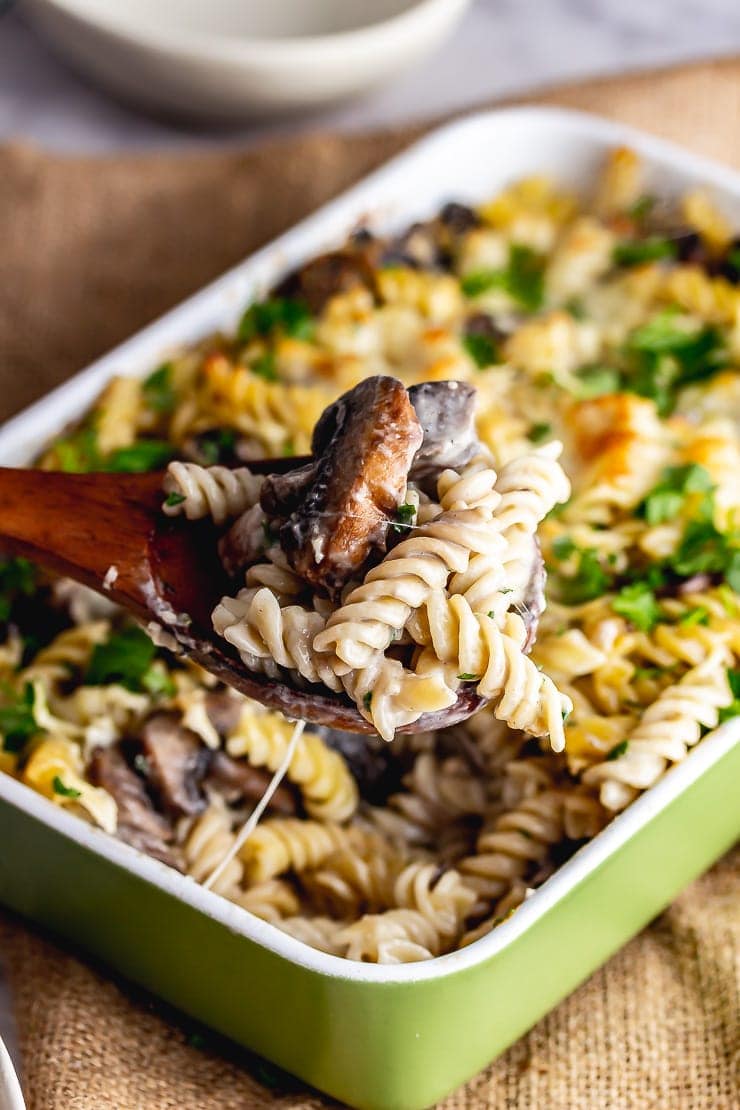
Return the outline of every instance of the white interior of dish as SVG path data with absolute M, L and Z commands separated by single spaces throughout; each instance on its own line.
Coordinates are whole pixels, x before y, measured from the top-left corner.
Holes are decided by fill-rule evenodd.
M 591 183 L 606 150 L 618 144 L 636 148 L 650 167 L 650 189 L 672 195 L 698 184 L 711 188 L 729 217 L 740 225 L 740 175 L 645 134 L 586 115 L 558 109 L 518 108 L 479 114 L 436 131 L 360 183 L 10 421 L 0 431 L 0 463 L 21 466 L 37 455 L 43 444 L 86 410 L 112 375 L 121 374 L 144 376 L 174 351 L 217 330 L 232 331 L 248 301 L 271 286 L 285 270 L 342 241 L 353 227 L 364 221 L 381 230 L 397 228 L 432 214 L 447 200 L 482 201 L 512 180 L 535 173 L 550 175 L 580 192 Z M 0 796 L 60 833 L 157 886 L 242 935 L 303 966 L 334 977 L 381 982 L 419 981 L 455 972 L 483 961 L 504 947 L 632 837 L 647 822 L 730 750 L 740 740 L 740 717 L 722 726 L 563 866 L 510 919 L 470 947 L 429 961 L 401 966 L 381 966 L 351 962 L 316 951 L 200 886 L 194 881 L 78 820 L 19 782 L 0 774 Z

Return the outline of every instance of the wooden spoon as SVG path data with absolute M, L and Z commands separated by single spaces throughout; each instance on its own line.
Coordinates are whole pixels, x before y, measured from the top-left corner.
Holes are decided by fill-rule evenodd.
M 156 639 L 161 631 L 174 637 L 181 651 L 226 683 L 268 707 L 295 718 L 346 731 L 372 733 L 373 729 L 349 699 L 322 688 L 300 689 L 246 670 L 235 648 L 214 633 L 210 613 L 224 594 L 235 589 L 225 574 L 217 554 L 218 531 L 210 521 L 191 522 L 182 517 L 166 517 L 161 509 L 163 473 L 127 474 L 107 473 L 69 474 L 30 469 L 0 468 L 0 550 L 7 554 L 23 556 L 52 571 L 80 581 L 130 611 Z M 425 715 L 399 732 L 426 732 L 457 723 L 478 710 L 484 702 L 473 690 L 463 689 L 453 707 Z M 250 469 L 265 473 L 302 465 L 306 459 L 249 461 Z

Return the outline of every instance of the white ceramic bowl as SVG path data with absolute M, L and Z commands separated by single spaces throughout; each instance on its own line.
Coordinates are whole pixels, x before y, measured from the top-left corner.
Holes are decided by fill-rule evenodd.
M 129 0 L 115 5 L 108 0 L 27 0 L 24 7 L 34 24 L 72 65 L 119 96 L 150 109 L 192 118 L 233 120 L 308 109 L 346 98 L 378 85 L 414 64 L 440 44 L 471 0 L 177 0 Z
M 0 1110 L 25 1110 L 25 1105 L 19 1084 L 8 1053 L 0 1038 Z

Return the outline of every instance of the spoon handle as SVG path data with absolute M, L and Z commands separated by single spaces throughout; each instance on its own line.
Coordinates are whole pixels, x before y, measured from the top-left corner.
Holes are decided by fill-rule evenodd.
M 146 610 L 144 595 L 145 584 L 151 579 L 149 544 L 155 533 L 158 508 L 161 502 L 162 474 L 69 474 L 30 469 L 0 468 L 0 550 L 6 555 L 24 556 L 55 573 L 72 577 L 100 591 L 111 566 L 118 570 L 109 595 L 130 607 Z

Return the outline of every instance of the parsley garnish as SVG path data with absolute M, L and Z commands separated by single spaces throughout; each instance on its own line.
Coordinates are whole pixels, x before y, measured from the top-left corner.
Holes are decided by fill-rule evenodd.
M 5 621 L 9 619 L 14 601 L 19 596 L 32 596 L 36 588 L 36 567 L 25 558 L 19 557 L 0 561 L 0 621 Z
M 164 363 L 145 379 L 142 386 L 143 399 L 148 408 L 160 414 L 165 414 L 172 411 L 176 403 L 176 396 L 172 383 L 172 363 Z
M 617 265 L 628 266 L 638 265 L 646 262 L 668 258 L 675 258 L 677 254 L 677 248 L 675 242 L 665 238 L 656 236 L 651 236 L 641 240 L 627 240 L 617 244 L 613 252 L 613 260 Z
M 95 645 L 83 682 L 89 685 L 103 685 L 117 683 L 133 691 L 139 691 L 145 687 L 144 683 L 156 653 L 156 647 L 144 631 L 136 626 L 131 626 L 113 634 L 107 642 Z
M 612 607 L 615 612 L 628 620 L 640 630 L 646 632 L 650 631 L 660 618 L 661 612 L 653 591 L 645 582 L 636 582 L 622 588 L 612 600 Z
M 678 548 L 668 561 L 669 566 L 681 577 L 689 578 L 697 574 L 722 574 L 729 585 L 736 592 L 740 592 L 740 536 L 736 534 L 725 534 L 718 531 L 712 521 L 704 520 L 696 520 L 688 523 Z
M 461 279 L 461 287 L 464 294 L 469 297 L 474 297 L 495 288 L 506 292 L 524 308 L 534 312 L 541 307 L 544 299 L 544 260 L 541 255 L 524 245 L 513 244 L 510 248 L 507 268 L 498 270 L 490 269 L 474 271 Z
M 471 673 L 463 672 L 465 673 L 458 674 L 457 678 L 461 681 L 466 681 L 464 682 L 473 681 L 478 681 L 480 676 Z
M 661 668 L 655 667 L 635 667 L 633 677 L 637 681 L 654 681 L 660 678 L 662 673 Z
M 262 302 L 255 303 L 248 307 L 240 322 L 237 335 L 240 342 L 247 343 L 258 337 L 264 337 L 277 332 L 299 339 L 310 340 L 315 328 L 315 323 L 307 306 L 297 299 L 275 297 Z
M 569 536 L 560 536 L 553 544 L 553 556 L 561 562 L 577 554 L 575 570 L 572 575 L 558 575 L 559 592 L 564 604 L 578 604 L 591 600 L 604 594 L 610 586 L 610 578 L 601 565 L 597 552 L 593 549 L 579 549 Z
M 629 745 L 627 740 L 623 740 L 612 748 L 607 754 L 605 758 L 606 761 L 612 761 L 618 759 L 626 753 Z
M 250 369 L 252 373 L 266 381 L 271 382 L 277 382 L 279 379 L 275 362 L 275 358 L 272 352 L 266 352 L 250 365 Z
M 692 627 L 696 625 L 705 625 L 709 623 L 710 613 L 704 606 L 698 606 L 689 611 L 681 617 L 678 623 L 683 627 Z
M 594 366 L 580 369 L 576 375 L 578 381 L 574 391 L 578 399 L 590 399 L 618 391 L 620 387 L 620 372 L 614 368 L 606 366 Z
M 719 724 L 734 717 L 740 715 L 740 670 L 736 669 L 727 669 L 727 675 L 728 683 L 732 694 L 733 700 L 729 705 L 720 709 L 718 718 Z
M 186 499 L 186 495 L 174 491 L 169 493 L 164 502 L 165 507 L 174 507 L 183 503 Z
M 149 693 L 153 696 L 173 697 L 177 692 L 177 688 L 174 681 L 165 669 L 152 664 L 144 673 L 141 677 L 140 682 L 141 686 Z
M 656 197 L 649 194 L 642 194 L 627 210 L 627 215 L 636 221 L 640 221 L 650 214 L 656 203 Z
M 551 437 L 553 429 L 551 424 L 547 423 L 538 423 L 531 426 L 528 437 L 533 444 L 539 444 Z
M 72 799 L 77 798 L 81 796 L 81 791 L 74 788 L 68 787 L 64 784 L 60 777 L 58 775 L 54 777 L 52 784 L 53 790 L 55 794 Z
M 478 368 L 483 369 L 497 362 L 497 350 L 494 341 L 488 336 L 480 334 L 467 334 L 462 341 L 462 345 L 473 360 Z
M 638 514 L 643 515 L 649 525 L 657 525 L 675 518 L 681 510 L 688 495 L 699 493 L 709 495 L 714 487 L 713 481 L 708 471 L 697 463 L 681 466 L 665 468 L 660 481 L 637 508 Z M 711 498 L 704 498 L 701 503 L 701 516 L 711 515 Z
M 679 390 L 687 385 L 710 377 L 726 364 L 727 355 L 721 336 L 715 328 L 688 329 L 682 326 L 675 311 L 669 309 L 660 313 L 632 333 L 627 342 L 625 352 L 629 364 L 623 378 L 623 387 L 655 401 L 660 415 L 669 416 L 675 405 Z
M 69 473 L 82 473 L 100 469 L 102 462 L 97 440 L 97 432 L 94 425 L 90 424 L 57 441 L 53 445 L 53 452 L 62 471 Z
M 2 737 L 2 746 L 5 751 L 16 754 L 21 751 L 30 737 L 42 731 L 37 724 L 34 715 L 35 692 L 31 683 L 26 683 L 21 695 L 13 704 L 0 706 L 0 733 Z
M 363 699 L 363 704 L 366 710 L 370 710 L 371 705 L 372 701 L 372 691 L 369 691 L 364 694 Z
M 104 469 L 111 472 L 140 473 L 159 469 L 171 460 L 173 453 L 173 446 L 168 442 L 152 439 L 145 439 L 128 447 L 118 449 L 109 456 L 105 463 Z
M 197 437 L 197 449 L 204 465 L 214 465 L 222 462 L 234 453 L 236 441 L 236 430 L 228 428 L 215 428 L 202 433 Z
M 397 533 L 402 533 L 404 529 L 412 527 L 417 508 L 412 503 L 404 503 L 399 505 L 396 511 L 396 521 L 392 526 L 392 530 Z

